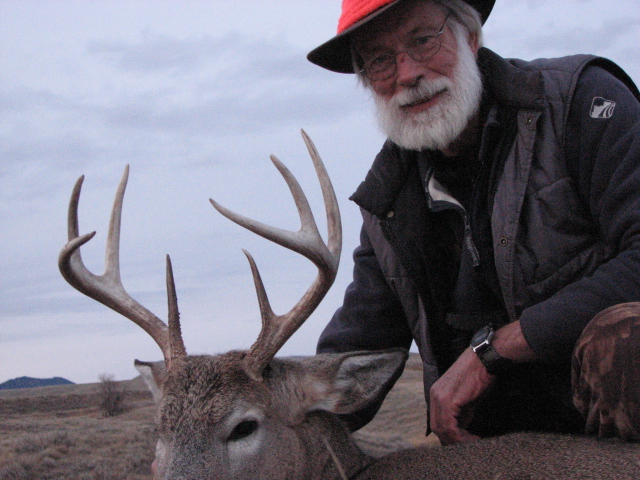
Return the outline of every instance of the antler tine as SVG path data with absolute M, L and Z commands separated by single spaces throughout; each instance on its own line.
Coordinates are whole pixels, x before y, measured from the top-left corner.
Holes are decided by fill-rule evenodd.
M 177 358 L 186 355 L 186 351 L 182 337 L 177 298 L 172 266 L 170 256 L 166 255 L 166 279 L 168 302 L 168 339 L 170 356 L 172 361 Z
M 126 166 L 118 188 L 112 209 L 107 240 L 105 259 L 105 271 L 103 275 L 95 275 L 86 268 L 81 258 L 80 247 L 93 238 L 95 231 L 79 237 L 78 206 L 84 176 L 80 177 L 73 190 L 68 211 L 68 242 L 61 250 L 58 261 L 59 268 L 66 281 L 80 292 L 110 308 L 128 318 L 146 331 L 154 340 L 162 351 L 167 368 L 170 368 L 172 358 L 186 354 L 180 331 L 173 280 L 169 259 L 167 269 L 167 282 L 170 316 L 169 327 L 151 312 L 131 297 L 124 288 L 121 281 L 119 259 L 119 244 L 122 207 L 130 166 Z
M 302 135 L 317 172 L 320 183 L 326 210 L 328 230 L 328 248 L 333 255 L 339 259 L 341 254 L 342 242 L 342 232 L 341 219 L 337 199 L 330 179 L 328 173 L 314 144 L 306 132 L 301 130 Z
M 255 233 L 296 252 L 311 260 L 318 268 L 318 276 L 297 304 L 285 315 L 276 315 L 271 309 L 265 289 L 255 262 L 249 253 L 245 251 L 251 267 L 260 306 L 262 321 L 262 329 L 258 338 L 245 357 L 246 370 L 255 380 L 261 380 L 264 369 L 279 350 L 316 308 L 331 286 L 336 276 L 341 252 L 342 236 L 339 208 L 333 187 L 322 161 L 309 137 L 302 130 L 302 134 L 310 154 L 320 182 L 326 209 L 328 232 L 328 244 L 324 243 L 318 231 L 314 217 L 305 195 L 298 182 L 288 169 L 275 157 L 271 155 L 271 160 L 278 169 L 287 183 L 294 199 L 301 221 L 301 228 L 296 233 L 267 225 L 231 211 L 210 199 L 212 205 L 224 216 Z

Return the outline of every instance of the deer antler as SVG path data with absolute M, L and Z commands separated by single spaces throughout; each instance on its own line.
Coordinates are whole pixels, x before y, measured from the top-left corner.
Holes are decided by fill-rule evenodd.
M 161 320 L 131 297 L 124 289 L 120 276 L 119 246 L 122 206 L 130 167 L 126 166 L 117 191 L 111 215 L 106 247 L 105 264 L 105 273 L 99 276 L 92 273 L 84 266 L 79 248 L 93 238 L 96 232 L 79 236 L 78 211 L 79 199 L 84 176 L 79 177 L 73 190 L 68 211 L 68 242 L 60 252 L 58 263 L 60 271 L 69 284 L 85 295 L 103 304 L 128 318 L 145 330 L 154 340 L 162 351 L 167 369 L 175 358 L 186 355 L 185 349 L 181 334 L 175 289 L 170 259 L 167 255 L 167 281 L 169 316 L 168 326 Z
M 325 244 L 320 235 L 308 202 L 299 184 L 293 175 L 275 156 L 271 156 L 271 160 L 287 182 L 297 207 L 301 222 L 301 229 L 295 233 L 266 225 L 231 211 L 211 199 L 212 205 L 223 215 L 238 224 L 259 235 L 296 252 L 311 260 L 318 268 L 318 276 L 299 302 L 285 315 L 276 315 L 270 306 L 265 289 L 255 262 L 250 254 L 245 251 L 251 267 L 260 307 L 262 320 L 262 329 L 258 338 L 245 357 L 245 367 L 250 376 L 257 380 L 261 380 L 264 369 L 279 350 L 316 308 L 330 288 L 336 276 L 340 257 L 342 238 L 340 215 L 336 197 L 330 180 L 321 159 L 310 138 L 302 131 L 302 135 L 314 164 L 321 186 L 326 210 L 328 229 L 328 244 Z

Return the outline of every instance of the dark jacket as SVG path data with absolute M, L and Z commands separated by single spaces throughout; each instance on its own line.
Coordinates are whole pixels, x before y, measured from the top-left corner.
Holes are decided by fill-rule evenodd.
M 480 164 L 485 166 L 483 188 L 474 194 L 485 210 L 486 223 L 482 222 L 482 208 L 468 211 L 446 200 L 432 180 L 434 151 L 406 151 L 388 141 L 352 199 L 361 207 L 363 218 L 360 246 L 354 251 L 354 280 L 347 289 L 343 305 L 335 314 L 320 338 L 318 352 L 333 352 L 362 349 L 408 348 L 415 340 L 425 366 L 425 395 L 434 381 L 451 363 L 457 353 L 450 345 L 456 330 L 451 323 L 452 291 L 460 280 L 461 265 L 490 272 L 507 321 L 520 320 L 526 340 L 544 362 L 569 362 L 572 347 L 586 324 L 596 313 L 613 304 L 640 300 L 640 94 L 630 78 L 611 61 L 590 56 L 577 56 L 529 62 L 503 59 L 487 49 L 480 49 L 479 62 L 484 80 L 486 112 L 478 156 Z M 461 245 L 450 227 L 453 213 L 464 219 L 464 241 Z M 483 313 L 484 305 L 475 305 L 475 312 Z

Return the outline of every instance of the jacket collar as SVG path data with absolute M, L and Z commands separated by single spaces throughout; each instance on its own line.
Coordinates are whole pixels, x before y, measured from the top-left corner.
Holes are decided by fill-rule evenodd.
M 486 94 L 490 94 L 497 104 L 519 108 L 538 110 L 542 110 L 544 105 L 544 89 L 542 73 L 538 71 L 526 70 L 515 65 L 515 61 L 504 59 L 492 51 L 483 47 L 478 51 L 478 63 L 483 79 L 483 86 Z
M 376 157 L 365 179 L 350 198 L 362 208 L 381 218 L 389 212 L 405 183 L 406 175 L 420 152 L 403 149 L 387 139 L 382 149 Z

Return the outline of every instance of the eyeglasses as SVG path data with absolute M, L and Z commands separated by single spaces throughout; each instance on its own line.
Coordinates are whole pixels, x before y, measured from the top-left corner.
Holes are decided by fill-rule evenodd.
M 364 65 L 358 72 L 364 75 L 371 81 L 382 81 L 391 78 L 396 72 L 397 63 L 396 59 L 398 54 L 407 53 L 415 62 L 425 62 L 438 53 L 442 44 L 441 37 L 451 12 L 445 18 L 443 23 L 438 32 L 432 35 L 421 36 L 413 39 L 411 43 L 405 50 L 390 54 L 385 54 L 379 55 L 365 62 Z

